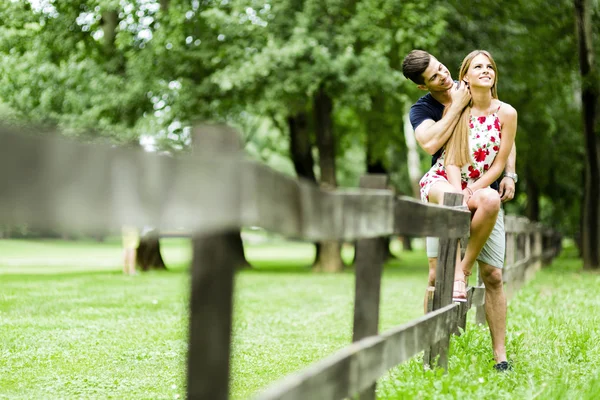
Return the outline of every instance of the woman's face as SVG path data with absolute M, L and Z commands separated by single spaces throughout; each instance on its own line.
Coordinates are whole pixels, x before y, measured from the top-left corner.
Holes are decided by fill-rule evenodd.
M 472 60 L 465 77 L 471 87 L 481 87 L 492 88 L 496 83 L 496 72 L 494 69 L 493 65 L 487 56 L 483 54 L 479 54 Z

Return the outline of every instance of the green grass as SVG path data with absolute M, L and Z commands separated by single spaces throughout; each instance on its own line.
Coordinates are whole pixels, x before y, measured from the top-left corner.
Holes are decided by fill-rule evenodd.
M 501 374 L 494 372 L 489 334 L 487 328 L 478 327 L 470 323 L 465 334 L 452 340 L 449 361 L 449 373 L 443 376 L 440 371 L 423 371 L 418 358 L 394 369 L 380 381 L 378 392 L 379 398 L 394 399 L 446 399 L 469 398 L 522 399 L 600 399 L 600 296 L 597 291 L 600 286 L 600 274 L 581 271 L 581 261 L 575 258 L 573 249 L 569 249 L 548 268 L 544 269 L 512 299 L 509 305 L 508 320 L 508 354 L 515 366 L 512 372 Z
M 120 274 L 121 251 L 118 242 L 0 241 L 0 398 L 20 399 L 93 398 L 138 399 L 171 399 L 184 397 L 188 283 L 186 264 L 190 256 L 189 243 L 183 239 L 163 240 L 164 257 L 171 270 L 127 277 Z M 493 373 L 488 330 L 470 324 L 465 335 L 452 341 L 449 375 L 434 371 L 423 372 L 419 357 L 393 370 L 379 381 L 377 397 L 389 399 L 420 398 L 596 398 L 600 391 L 600 344 L 598 317 L 593 312 L 598 309 L 600 275 L 580 272 L 580 262 L 567 254 L 523 288 L 510 304 L 508 350 L 516 368 L 508 374 Z M 354 284 L 352 271 L 334 275 L 310 273 L 309 265 L 314 254 L 310 244 L 277 242 L 250 245 L 246 254 L 256 268 L 238 273 L 236 280 L 232 366 L 232 398 L 246 398 L 280 378 L 330 354 L 350 343 Z M 387 265 L 382 286 L 381 327 L 382 331 L 420 316 L 427 273 L 425 253 L 419 249 L 412 254 L 404 253 Z M 352 258 L 351 249 L 344 249 L 345 259 Z

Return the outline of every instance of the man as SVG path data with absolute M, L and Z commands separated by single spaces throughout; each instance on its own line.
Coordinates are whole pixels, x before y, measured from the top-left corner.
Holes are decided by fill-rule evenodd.
M 415 133 L 416 140 L 423 149 L 433 156 L 432 165 L 440 157 L 443 145 L 447 142 L 463 110 L 470 101 L 470 93 L 467 85 L 462 82 L 455 83 L 452 79 L 449 70 L 434 57 L 422 50 L 413 50 L 403 60 L 403 72 L 405 77 L 417 84 L 418 88 L 429 92 L 410 108 L 410 117 Z M 501 209 L 492 231 L 477 260 L 482 278 L 486 288 L 485 308 L 487 321 L 490 328 L 496 369 L 501 371 L 511 369 L 506 356 L 505 342 L 506 334 L 506 300 L 503 289 L 502 268 L 504 262 L 505 244 L 504 217 Z M 517 177 L 515 172 L 516 152 L 514 146 L 507 161 L 504 177 L 501 182 L 491 186 L 500 192 L 502 203 L 511 200 L 514 196 Z M 429 260 L 429 286 L 434 286 L 439 241 L 435 238 L 427 238 L 427 252 Z M 442 114 L 447 106 L 446 115 Z

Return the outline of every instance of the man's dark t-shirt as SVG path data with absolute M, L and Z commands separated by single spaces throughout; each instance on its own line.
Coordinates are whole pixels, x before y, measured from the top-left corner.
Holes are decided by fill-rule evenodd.
M 436 122 L 442 119 L 444 108 L 445 107 L 430 95 L 432 94 L 428 93 L 419 99 L 411 108 L 409 113 L 410 121 L 414 130 L 424 121 L 430 119 Z M 436 163 L 437 159 L 441 156 L 444 148 L 440 148 L 432 157 L 432 165 Z M 499 182 L 502 178 L 501 176 L 497 181 L 492 183 L 491 186 L 494 190 L 499 190 Z

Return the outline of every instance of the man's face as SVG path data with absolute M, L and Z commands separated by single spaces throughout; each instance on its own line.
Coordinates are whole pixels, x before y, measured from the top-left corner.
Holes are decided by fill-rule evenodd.
M 436 58 L 432 56 L 427 68 L 422 75 L 425 81 L 424 85 L 419 85 L 419 88 L 432 92 L 449 90 L 453 85 L 453 80 L 446 66 L 439 62 Z

